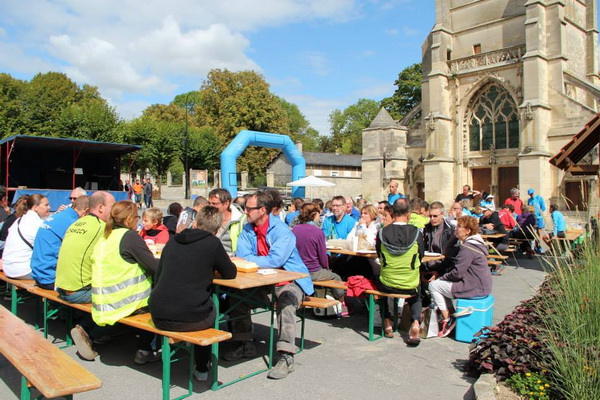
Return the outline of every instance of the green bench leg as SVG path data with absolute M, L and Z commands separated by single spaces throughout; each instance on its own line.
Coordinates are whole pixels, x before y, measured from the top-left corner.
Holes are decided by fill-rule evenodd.
M 21 378 L 21 400 L 30 400 L 31 398 L 31 392 L 29 387 L 27 383 L 27 379 L 23 376 Z

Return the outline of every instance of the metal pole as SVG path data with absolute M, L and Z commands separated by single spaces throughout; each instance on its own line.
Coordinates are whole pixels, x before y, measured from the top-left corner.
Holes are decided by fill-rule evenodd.
M 185 100 L 185 147 L 184 151 L 185 159 L 184 165 L 185 169 L 185 199 L 190 199 L 190 189 L 189 184 L 190 180 L 189 173 L 189 167 L 188 148 L 189 142 L 188 123 L 188 119 L 189 107 L 190 105 L 188 101 L 189 97 L 193 92 L 189 92 L 185 97 L 184 102 Z

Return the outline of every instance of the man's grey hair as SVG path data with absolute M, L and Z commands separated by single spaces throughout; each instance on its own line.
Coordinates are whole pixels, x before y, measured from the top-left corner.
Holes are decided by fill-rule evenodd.
M 213 206 L 207 205 L 200 210 L 197 214 L 196 219 L 196 224 L 197 228 L 204 230 L 212 234 L 216 234 L 222 224 L 223 217 L 217 208 Z
M 514 195 L 518 193 L 520 194 L 520 190 L 517 188 L 512 188 L 510 191 L 511 195 Z
M 72 194 L 73 192 L 74 194 L 73 198 L 74 197 L 86 196 L 87 194 L 86 190 L 80 187 L 77 187 L 72 190 Z

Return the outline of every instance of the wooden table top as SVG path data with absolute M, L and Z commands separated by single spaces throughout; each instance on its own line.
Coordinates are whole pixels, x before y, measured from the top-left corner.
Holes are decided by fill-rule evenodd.
M 328 249 L 328 252 L 335 254 L 341 254 L 353 256 L 357 256 L 369 258 L 377 258 L 377 254 L 369 252 L 355 252 L 350 250 L 342 249 Z M 427 262 L 441 260 L 445 259 L 444 255 L 434 256 L 427 256 L 427 255 L 422 258 L 421 262 Z
M 484 239 L 504 238 L 507 234 L 503 233 L 496 233 L 494 234 L 483 234 L 479 235 Z
M 287 271 L 283 269 L 276 269 L 276 274 L 264 275 L 259 274 L 256 272 L 250 273 L 238 272 L 236 279 L 225 279 L 215 278 L 212 283 L 225 287 L 237 289 L 246 289 L 271 285 L 284 282 L 292 281 L 303 278 L 308 277 L 308 274 L 296 272 Z

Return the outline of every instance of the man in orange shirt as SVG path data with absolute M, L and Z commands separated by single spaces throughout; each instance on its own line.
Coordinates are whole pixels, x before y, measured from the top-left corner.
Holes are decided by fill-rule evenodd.
M 141 202 L 143 187 L 140 183 L 140 179 L 136 179 L 136 181 L 134 185 L 133 184 L 133 189 L 135 197 L 135 201 L 134 202 L 138 204 L 138 208 L 139 207 L 141 206 Z

